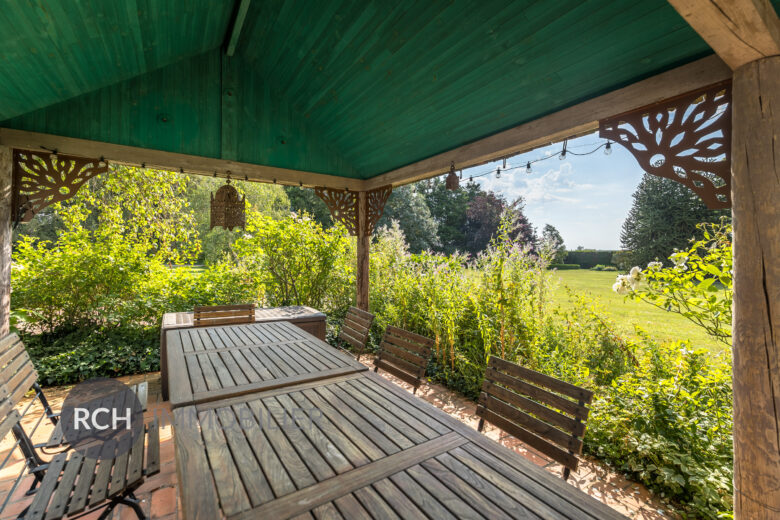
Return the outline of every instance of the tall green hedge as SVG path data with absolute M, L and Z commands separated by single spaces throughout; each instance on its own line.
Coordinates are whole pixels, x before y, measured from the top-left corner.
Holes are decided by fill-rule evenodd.
M 609 250 L 602 251 L 588 250 L 584 251 L 568 251 L 564 264 L 579 264 L 581 268 L 588 269 L 600 264 L 603 265 L 614 265 L 612 261 L 612 257 L 615 251 Z

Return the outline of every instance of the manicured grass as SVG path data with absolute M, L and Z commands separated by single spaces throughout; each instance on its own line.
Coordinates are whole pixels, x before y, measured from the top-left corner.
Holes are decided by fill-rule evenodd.
M 628 334 L 634 334 L 634 324 L 640 326 L 652 336 L 661 341 L 690 340 L 694 348 L 706 348 L 716 352 L 726 348 L 724 344 L 708 336 L 701 328 L 679 315 L 664 311 L 646 303 L 628 300 L 612 291 L 611 287 L 619 273 L 582 270 L 574 270 L 556 271 L 555 276 L 561 280 L 553 293 L 554 300 L 564 309 L 572 306 L 566 291 L 566 286 L 581 294 L 585 294 L 599 302 L 614 321 L 619 331 Z

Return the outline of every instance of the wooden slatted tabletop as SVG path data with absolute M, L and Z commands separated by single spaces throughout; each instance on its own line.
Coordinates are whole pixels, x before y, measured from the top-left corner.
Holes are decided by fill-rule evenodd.
M 624 517 L 555 476 L 375 374 L 362 372 L 174 410 L 174 431 L 183 518 L 187 519 L 324 518 L 465 518 L 620 519 Z
M 172 407 L 194 404 L 321 379 L 367 370 L 365 366 L 344 352 L 340 351 L 296 326 L 286 322 L 271 322 L 170 330 L 167 334 L 169 369 L 167 374 Z

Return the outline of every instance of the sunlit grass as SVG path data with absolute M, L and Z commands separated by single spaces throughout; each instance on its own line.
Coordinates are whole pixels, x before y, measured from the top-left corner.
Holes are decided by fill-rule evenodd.
M 567 295 L 566 286 L 581 294 L 585 294 L 599 302 L 614 321 L 621 333 L 634 335 L 634 325 L 640 326 L 656 339 L 662 341 L 690 340 L 693 348 L 706 348 L 713 351 L 721 351 L 726 345 L 710 337 L 701 328 L 679 315 L 664 311 L 646 303 L 628 300 L 612 291 L 611 287 L 618 273 L 586 270 L 565 270 L 556 272 L 554 277 L 560 279 L 553 292 L 553 300 L 564 309 L 569 308 L 573 305 Z

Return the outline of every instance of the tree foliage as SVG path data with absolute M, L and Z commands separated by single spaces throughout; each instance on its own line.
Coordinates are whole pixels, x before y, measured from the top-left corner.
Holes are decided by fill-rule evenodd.
M 558 230 L 552 224 L 545 224 L 542 232 L 541 249 L 542 253 L 555 264 L 559 264 L 564 263 L 567 253 L 564 245 L 564 241 Z
M 441 245 L 438 235 L 437 223 L 433 218 L 424 196 L 420 193 L 415 185 L 406 185 L 394 189 L 387 201 L 382 215 L 377 225 L 388 227 L 392 221 L 398 222 L 399 227 L 405 237 L 409 250 L 415 254 L 425 250 L 435 250 Z
M 672 180 L 645 174 L 633 195 L 633 204 L 623 225 L 620 239 L 623 249 L 627 250 L 627 260 L 630 265 L 645 265 L 651 261 L 667 259 L 675 249 L 685 248 L 690 238 L 696 234 L 698 222 L 717 222 L 721 216 L 730 216 L 729 210 L 711 210 L 706 207 L 699 197 L 686 187 Z

